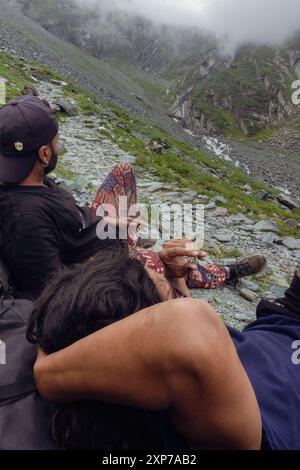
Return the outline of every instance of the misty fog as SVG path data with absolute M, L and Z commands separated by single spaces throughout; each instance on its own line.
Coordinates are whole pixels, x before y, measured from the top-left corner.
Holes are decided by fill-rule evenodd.
M 220 37 L 226 36 L 226 48 L 230 49 L 244 42 L 270 43 L 276 45 L 291 37 L 295 32 L 300 31 L 300 7 L 299 0 L 176 0 L 76 0 L 81 6 L 96 5 L 105 10 L 121 9 L 131 13 L 145 16 L 150 19 L 160 23 L 183 25 L 193 25 L 208 29 Z

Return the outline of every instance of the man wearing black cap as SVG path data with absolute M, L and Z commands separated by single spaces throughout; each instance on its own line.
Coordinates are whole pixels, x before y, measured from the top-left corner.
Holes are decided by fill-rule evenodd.
M 62 265 L 67 265 L 82 261 L 103 247 L 113 245 L 118 241 L 101 241 L 97 238 L 96 227 L 100 220 L 88 207 L 78 207 L 72 195 L 58 185 L 46 175 L 55 169 L 57 162 L 59 131 L 58 123 L 48 103 L 35 97 L 27 96 L 10 101 L 0 111 L 0 256 L 12 273 L 12 278 L 18 297 L 33 299 L 37 297 L 43 289 L 50 275 Z

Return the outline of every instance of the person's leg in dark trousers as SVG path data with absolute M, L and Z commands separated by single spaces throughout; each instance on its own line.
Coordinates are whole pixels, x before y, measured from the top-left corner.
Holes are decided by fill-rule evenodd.
M 272 302 L 266 300 L 262 300 L 258 306 L 257 311 L 257 317 L 268 316 L 266 315 L 277 314 L 291 316 L 300 320 L 300 267 L 295 274 L 291 284 L 285 293 L 284 297 Z

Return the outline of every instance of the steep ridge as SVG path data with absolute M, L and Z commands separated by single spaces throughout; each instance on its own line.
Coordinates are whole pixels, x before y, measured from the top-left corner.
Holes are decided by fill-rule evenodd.
M 152 121 L 183 139 L 191 141 L 174 121 L 167 116 L 167 111 L 162 102 L 152 90 L 150 86 L 143 86 L 147 81 L 144 74 L 134 71 L 134 79 L 125 71 L 115 67 L 107 61 L 101 61 L 82 52 L 78 48 L 59 39 L 9 5 L 6 1 L 0 0 L 0 39 L 2 47 L 15 51 L 18 55 L 30 60 L 35 60 L 72 79 L 76 84 L 89 90 L 102 99 L 118 104 L 127 110 Z

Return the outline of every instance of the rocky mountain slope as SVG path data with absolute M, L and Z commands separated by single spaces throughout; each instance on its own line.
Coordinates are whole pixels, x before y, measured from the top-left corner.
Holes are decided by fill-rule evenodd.
M 167 115 L 168 111 L 158 94 L 155 84 L 149 83 L 145 74 L 132 68 L 125 70 L 112 64 L 108 61 L 99 60 L 81 51 L 76 47 L 51 34 L 37 23 L 24 15 L 17 9 L 13 8 L 7 0 L 0 0 L 0 43 L 2 47 L 15 52 L 21 57 L 38 61 L 75 81 L 77 85 L 85 88 L 102 99 L 116 103 L 126 110 L 152 121 L 183 139 L 190 140 L 175 122 Z
M 192 88 L 188 94 L 189 84 L 182 83 L 176 84 L 174 90 L 177 101 L 179 93 L 179 107 L 175 102 L 174 113 L 182 120 L 186 126 L 195 132 L 206 130 L 210 134 L 221 134 L 232 138 L 248 137 L 258 135 L 263 131 L 270 130 L 283 125 L 294 118 L 299 118 L 299 106 L 292 104 L 292 83 L 300 77 L 300 49 L 292 42 L 290 45 L 278 50 L 268 47 L 257 47 L 249 46 L 241 48 L 234 58 L 228 62 L 226 67 L 212 74 L 209 69 L 209 65 L 215 65 L 213 57 L 202 74 L 210 75 L 205 82 Z M 185 96 L 183 102 L 181 96 Z
M 104 8 L 100 0 L 93 6 L 73 0 L 10 0 L 11 4 L 19 7 L 23 13 L 41 25 L 48 31 L 62 39 L 71 43 L 86 51 L 97 58 L 113 61 L 117 59 L 135 66 L 145 71 L 156 74 L 161 74 L 171 66 L 177 58 L 189 54 L 193 51 L 200 56 L 203 48 L 203 42 L 216 47 L 214 39 L 196 28 L 190 28 L 156 24 L 144 17 L 131 14 L 124 11 Z
M 187 28 L 156 24 L 145 18 L 117 10 L 104 10 L 98 1 L 98 7 L 81 6 L 74 0 L 10 0 L 14 5 L 18 5 L 22 12 L 44 27 L 48 31 L 64 40 L 74 44 L 95 57 L 107 60 L 120 68 L 125 64 L 149 73 L 149 79 L 157 86 L 156 90 L 170 107 L 170 113 L 174 115 L 183 126 L 195 133 L 221 134 L 227 137 L 239 138 L 258 135 L 263 131 L 284 125 L 287 121 L 300 116 L 298 107 L 293 105 L 291 101 L 292 89 L 290 84 L 300 76 L 300 61 L 299 40 L 295 38 L 281 48 L 245 46 L 240 47 L 233 57 L 224 55 L 222 44 L 211 35 L 196 28 Z

